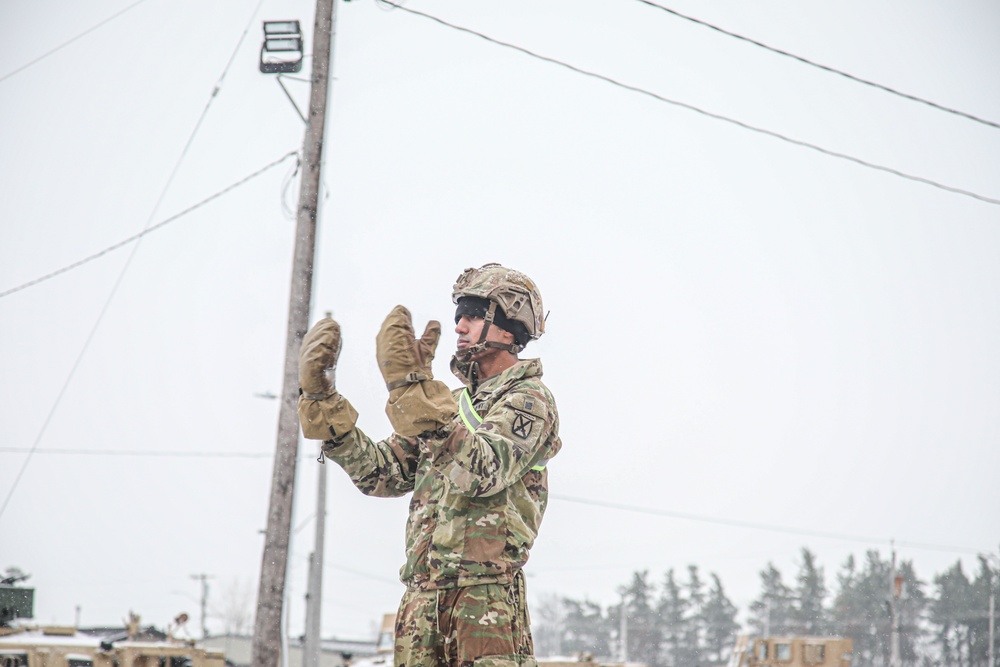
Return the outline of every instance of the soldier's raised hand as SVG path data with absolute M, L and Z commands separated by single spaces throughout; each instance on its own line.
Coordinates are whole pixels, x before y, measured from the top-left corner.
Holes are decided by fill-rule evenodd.
M 376 338 L 376 356 L 389 393 L 386 412 L 395 431 L 401 435 L 410 436 L 437 429 L 449 423 L 458 410 L 447 385 L 433 379 L 432 363 L 441 333 L 440 323 L 433 320 L 428 323 L 421 338 L 416 338 L 410 312 L 400 304 L 394 308 L 386 318 Z
M 299 383 L 303 393 L 308 398 L 318 400 L 326 398 L 335 393 L 335 371 L 342 345 L 340 325 L 330 317 L 323 317 L 306 334 L 301 345 L 299 357 Z
M 307 333 L 303 340 L 299 356 L 299 380 L 301 391 L 298 402 L 298 413 L 304 437 L 323 441 L 343 435 L 354 428 L 357 418 L 357 412 L 346 399 L 335 390 L 335 371 L 342 345 L 340 325 L 328 316 L 318 321 Z

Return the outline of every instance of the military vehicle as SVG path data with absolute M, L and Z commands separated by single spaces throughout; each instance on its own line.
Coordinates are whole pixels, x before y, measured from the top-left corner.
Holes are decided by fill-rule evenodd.
M 0 627 L 0 667 L 225 667 L 223 652 L 205 650 L 195 647 L 192 641 L 182 641 L 147 630 L 134 633 L 109 630 L 107 634 L 97 631 L 92 634 L 72 627 L 42 626 Z
M 853 646 L 851 639 L 840 637 L 808 637 L 798 636 L 753 638 L 743 635 L 738 638 L 736 646 L 726 667 L 850 667 L 852 656 Z
M 33 589 L 0 584 L 0 667 L 226 667 L 222 651 L 208 651 L 194 647 L 194 640 L 178 639 L 172 636 L 173 631 L 187 620 L 184 614 L 175 619 L 175 624 L 165 634 L 150 627 L 141 628 L 139 615 L 131 613 L 124 627 L 85 630 L 70 626 L 44 626 L 29 624 L 33 614 Z
M 395 614 L 384 614 L 376 647 L 377 656 L 361 659 L 350 663 L 351 667 L 392 667 L 392 661 L 394 638 Z M 554 658 L 537 658 L 538 667 L 645 667 L 644 663 L 599 662 L 594 660 L 593 656 L 586 653 L 572 657 Z

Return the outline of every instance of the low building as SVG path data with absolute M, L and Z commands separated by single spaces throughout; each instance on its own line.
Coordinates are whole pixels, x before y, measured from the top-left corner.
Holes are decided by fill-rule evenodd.
M 319 667 L 342 667 L 359 658 L 370 657 L 376 655 L 376 642 L 372 640 L 357 640 L 323 639 L 320 643 Z M 250 667 L 252 651 L 252 637 L 239 635 L 219 635 L 200 640 L 196 643 L 202 648 L 220 652 L 225 656 L 226 662 L 236 667 Z M 303 667 L 303 642 L 299 637 L 288 641 L 288 658 L 286 667 Z

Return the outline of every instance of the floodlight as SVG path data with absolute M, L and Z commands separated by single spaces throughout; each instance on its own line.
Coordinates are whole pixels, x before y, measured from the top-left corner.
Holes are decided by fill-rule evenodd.
M 284 73 L 297 72 L 301 70 L 304 52 L 303 41 L 300 31 L 299 21 L 295 20 L 288 21 L 267 21 L 263 22 L 264 40 L 261 48 L 259 69 L 263 73 Z
M 290 21 L 268 21 L 263 23 L 265 36 L 278 35 L 300 35 L 300 24 L 298 20 L 292 20 Z

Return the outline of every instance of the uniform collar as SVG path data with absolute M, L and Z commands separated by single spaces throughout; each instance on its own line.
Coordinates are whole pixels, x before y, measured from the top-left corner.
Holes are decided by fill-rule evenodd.
M 457 357 L 453 356 L 451 362 L 451 369 L 454 375 L 458 378 L 476 394 L 481 390 L 491 391 L 504 384 L 517 380 L 535 377 L 541 377 L 543 373 L 541 360 L 536 358 L 532 359 L 520 359 L 512 366 L 493 377 L 481 379 L 476 387 L 471 386 L 468 379 L 459 364 Z

